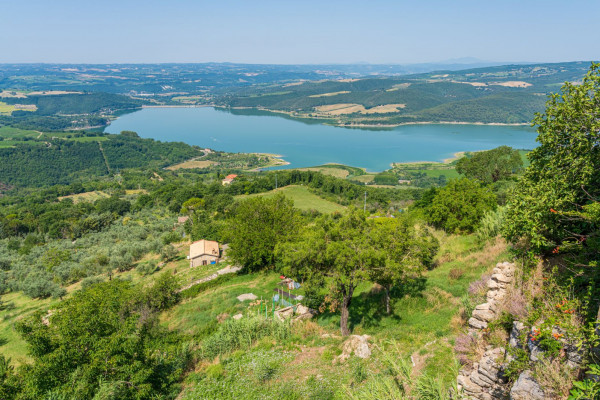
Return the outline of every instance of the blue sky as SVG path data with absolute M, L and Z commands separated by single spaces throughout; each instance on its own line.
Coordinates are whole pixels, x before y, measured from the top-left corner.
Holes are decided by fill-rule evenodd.
M 407 1 L 375 0 L 352 1 L 324 0 L 215 0 L 211 1 L 171 0 L 96 0 L 0 0 L 0 63 L 27 62 L 89 63 L 222 62 L 304 64 L 313 63 L 405 63 L 432 62 L 471 56 L 486 61 L 517 61 L 550 62 L 600 59 L 600 1 L 596 0 L 476 0 Z

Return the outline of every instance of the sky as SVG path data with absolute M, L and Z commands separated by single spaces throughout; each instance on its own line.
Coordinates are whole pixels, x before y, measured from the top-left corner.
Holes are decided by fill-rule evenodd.
M 347 63 L 400 64 L 439 62 L 466 57 L 495 62 L 553 62 L 600 59 L 600 1 L 594 0 L 368 0 L 196 0 L 0 0 L 0 63 L 150 63 L 173 62 L 221 62 L 291 64 Z

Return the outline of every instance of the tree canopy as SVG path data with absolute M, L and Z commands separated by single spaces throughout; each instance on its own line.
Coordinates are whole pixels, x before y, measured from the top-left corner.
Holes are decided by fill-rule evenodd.
M 282 242 L 296 233 L 299 224 L 297 212 L 293 207 L 293 202 L 282 195 L 278 195 L 271 198 L 259 197 L 250 198 L 240 202 L 234 210 L 234 215 L 225 231 L 225 237 L 230 244 L 229 257 L 235 262 L 243 266 L 248 270 L 257 270 L 272 266 L 275 260 L 274 251 L 277 243 Z
M 456 167 L 457 172 L 464 175 L 468 178 L 478 180 L 484 184 L 492 183 L 507 178 L 521 170 L 523 166 L 523 162 L 518 151 L 506 146 L 500 146 L 498 148 L 486 151 L 476 152 L 472 157 L 464 157 L 458 160 Z
M 598 200 L 600 196 L 600 64 L 593 64 L 581 85 L 565 83 L 560 93 L 551 95 L 547 103 L 545 113 L 536 115 L 534 122 L 537 126 L 539 146 L 530 153 L 531 164 L 518 184 L 508 203 L 505 232 L 505 236 L 514 242 L 521 241 L 536 251 L 559 251 L 559 247 L 597 248 L 599 222 L 597 216 Z
M 430 204 L 426 209 L 426 217 L 427 221 L 436 227 L 452 233 L 457 232 L 473 232 L 485 212 L 496 208 L 496 197 L 488 188 L 482 187 L 478 182 L 465 178 L 452 180 L 443 188 L 437 190 Z

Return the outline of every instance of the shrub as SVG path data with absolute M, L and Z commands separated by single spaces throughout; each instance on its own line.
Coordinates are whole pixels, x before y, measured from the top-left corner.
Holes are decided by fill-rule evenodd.
M 506 207 L 500 207 L 494 211 L 488 211 L 484 214 L 476 231 L 476 235 L 478 239 L 482 242 L 492 239 L 501 234 L 501 230 L 503 226 L 506 214 Z
M 158 266 L 156 261 L 152 260 L 150 261 L 141 263 L 137 265 L 136 270 L 140 275 L 145 276 L 150 275 L 159 270 Z
M 222 365 L 220 364 L 214 364 L 208 366 L 205 371 L 206 376 L 213 379 L 218 379 L 223 377 L 224 373 L 224 369 Z
M 449 271 L 448 278 L 452 280 L 457 280 L 464 276 L 465 272 L 463 269 L 457 268 L 453 268 Z

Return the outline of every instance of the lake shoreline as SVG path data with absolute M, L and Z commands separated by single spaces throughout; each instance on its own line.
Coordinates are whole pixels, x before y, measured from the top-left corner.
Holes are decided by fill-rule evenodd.
M 267 169 L 289 169 L 313 167 L 330 163 L 357 167 L 373 173 L 388 170 L 391 164 L 425 162 L 440 163 L 462 151 L 472 152 L 492 149 L 502 145 L 518 148 L 535 148 L 535 134 L 534 129 L 509 126 L 499 126 L 465 123 L 455 125 L 435 123 L 429 124 L 420 123 L 399 128 L 385 129 L 342 129 L 313 121 L 305 122 L 286 116 L 279 118 L 264 118 L 276 114 L 268 112 L 237 113 L 233 110 L 207 105 L 200 106 L 146 107 L 139 112 L 129 113 L 119 117 L 106 128 L 104 132 L 115 133 L 125 130 L 137 131 L 140 137 L 164 141 L 182 142 L 192 145 L 234 153 L 257 153 L 264 154 L 280 160 L 268 165 Z
M 212 105 L 212 107 L 225 110 L 253 110 L 277 114 L 281 114 L 289 116 L 290 118 L 300 120 L 305 119 L 309 119 L 316 122 L 319 122 L 324 125 L 346 128 L 393 128 L 402 126 L 417 125 L 435 125 L 439 124 L 444 125 L 466 125 L 489 126 L 531 126 L 530 122 L 516 123 L 486 122 L 478 121 L 474 122 L 464 121 L 423 121 L 407 122 L 392 124 L 370 124 L 352 123 L 349 125 L 335 122 L 335 119 L 327 119 L 317 118 L 295 114 L 292 112 L 254 107 L 228 107 Z

